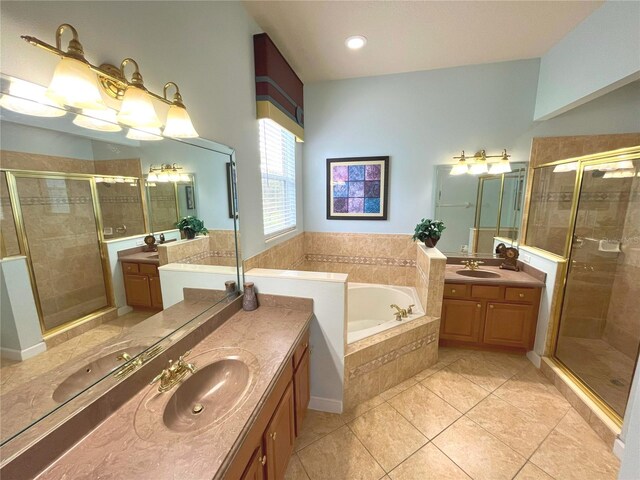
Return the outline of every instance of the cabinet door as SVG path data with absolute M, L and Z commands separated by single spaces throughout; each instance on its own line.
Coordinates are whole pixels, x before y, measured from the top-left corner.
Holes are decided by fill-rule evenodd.
M 482 322 L 482 316 L 483 308 L 480 302 L 468 300 L 444 299 L 443 304 L 441 319 L 440 338 L 449 340 L 453 340 L 474 343 L 478 343 L 480 339 L 480 333 Z
M 310 398 L 310 356 L 309 349 L 307 348 L 294 375 L 295 407 L 295 416 L 296 436 L 300 435 L 302 424 L 307 411 L 308 405 Z
M 136 275 L 128 274 L 124 276 L 126 297 L 127 299 L 127 304 L 131 306 L 138 306 L 151 307 L 151 297 L 150 293 L 149 280 L 146 275 Z
M 160 281 L 159 277 L 150 276 L 149 279 L 150 292 L 151 302 L 152 306 L 158 308 L 162 309 L 163 307 L 161 288 Z
M 266 462 L 266 457 L 263 457 L 262 450 L 259 446 L 252 456 L 250 461 L 248 465 L 241 478 L 241 480 L 264 480 L 264 466 Z
M 532 328 L 533 324 L 533 307 L 529 305 L 523 305 L 500 303 L 488 303 L 484 333 L 484 342 L 488 344 L 495 345 L 509 346 L 527 348 L 531 347 L 533 336 Z
M 280 480 L 284 479 L 285 472 L 294 447 L 295 437 L 294 401 L 292 384 L 290 383 L 283 395 L 265 432 L 264 437 L 264 441 L 266 453 L 267 480 Z

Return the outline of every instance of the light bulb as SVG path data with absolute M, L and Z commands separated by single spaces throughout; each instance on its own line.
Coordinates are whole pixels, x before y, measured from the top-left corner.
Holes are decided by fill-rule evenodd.
M 161 173 L 157 175 L 158 180 L 156 181 L 160 182 L 165 183 L 169 182 L 169 174 L 166 172 L 161 172 Z
M 116 111 L 110 108 L 103 110 L 97 110 L 83 109 L 81 115 L 76 115 L 73 121 L 74 124 L 83 128 L 100 131 L 109 132 L 117 132 L 123 129 L 117 124 Z
M 488 169 L 487 164 L 485 160 L 477 160 L 469 166 L 469 173 L 475 175 L 488 173 Z
M 508 173 L 512 171 L 510 163 L 508 160 L 501 160 L 490 165 L 488 172 L 490 174 L 499 174 Z
M 345 44 L 349 49 L 356 50 L 363 48 L 366 45 L 367 41 L 366 37 L 358 35 L 354 36 L 350 36 L 345 40 Z
M 150 182 L 154 182 L 158 181 L 158 177 L 156 173 L 154 172 L 150 172 L 147 177 L 147 181 Z
M 129 85 L 125 91 L 122 101 L 120 111 L 117 116 L 118 122 L 131 127 L 143 129 L 155 129 L 161 127 L 162 124 L 157 115 L 148 93 L 145 89 L 135 85 Z
M 0 99 L 0 106 L 15 112 L 28 115 L 43 117 L 60 117 L 65 115 L 66 113 L 61 104 L 55 102 L 46 96 L 46 88 L 36 84 L 13 78 L 10 80 L 9 95 L 3 95 Z
M 143 141 L 158 141 L 163 139 L 159 128 L 150 128 L 138 129 L 130 128 L 126 136 L 126 138 Z
M 169 110 L 167 116 L 166 125 L 163 131 L 163 135 L 167 137 L 178 138 L 194 138 L 199 136 L 193 125 L 191 120 L 185 108 L 174 104 L 169 107 Z
M 59 103 L 78 108 L 84 108 L 96 110 L 102 110 L 107 108 L 103 101 L 97 85 L 97 75 L 91 71 L 88 64 L 74 58 L 67 57 L 63 57 L 55 69 L 53 78 L 47 91 L 47 96 L 55 101 Z
M 468 171 L 468 166 L 465 161 L 460 161 L 457 163 L 451 168 L 450 175 L 459 175 L 466 174 Z

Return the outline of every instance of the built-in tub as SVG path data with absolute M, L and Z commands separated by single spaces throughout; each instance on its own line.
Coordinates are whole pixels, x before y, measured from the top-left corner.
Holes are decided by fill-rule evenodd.
M 415 288 L 410 287 L 374 284 L 348 283 L 347 343 L 352 343 L 396 326 L 401 325 L 414 319 L 425 315 L 424 311 Z M 395 304 L 404 309 L 410 305 L 414 305 L 412 314 L 400 321 L 396 321 L 395 314 L 396 310 L 389 306 Z

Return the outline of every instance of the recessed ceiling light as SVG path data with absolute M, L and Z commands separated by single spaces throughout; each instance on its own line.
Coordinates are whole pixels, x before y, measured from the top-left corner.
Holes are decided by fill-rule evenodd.
M 360 49 L 366 45 L 367 41 L 366 37 L 358 35 L 354 36 L 352 36 L 348 37 L 345 41 L 345 45 L 350 49 L 355 50 Z

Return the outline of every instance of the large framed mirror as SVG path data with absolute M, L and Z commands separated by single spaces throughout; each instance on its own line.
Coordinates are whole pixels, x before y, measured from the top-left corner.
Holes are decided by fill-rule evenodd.
M 479 256 L 494 256 L 494 239 L 499 239 L 508 245 L 517 246 L 520 236 L 526 179 L 528 164 L 515 162 L 511 166 L 511 172 L 499 174 L 470 175 L 472 174 L 451 175 L 451 165 L 436 165 L 435 218 L 442 220 L 446 226 L 446 230 L 437 246 L 443 253 L 454 256 L 468 255 Z
M 229 189 L 235 190 L 235 184 L 228 184 L 227 168 L 236 169 L 233 148 L 200 138 L 185 141 L 153 136 L 84 115 L 79 110 L 58 108 L 8 93 L 13 79 L 2 75 L 0 105 L 0 233 L 2 313 L 0 334 L 2 387 L 0 392 L 1 444 L 5 444 L 74 398 L 99 394 L 96 385 L 117 382 L 165 348 L 169 337 L 175 341 L 191 320 L 225 304 L 239 293 L 237 288 L 225 291 L 225 279 L 240 284 L 237 253 L 238 223 L 236 204 L 230 219 L 227 198 Z M 205 300 L 163 299 L 167 286 L 162 284 L 162 268 L 173 263 L 204 263 L 209 268 L 220 268 L 220 281 Z M 191 215 L 202 220 L 209 235 L 186 241 L 176 227 L 178 220 Z

